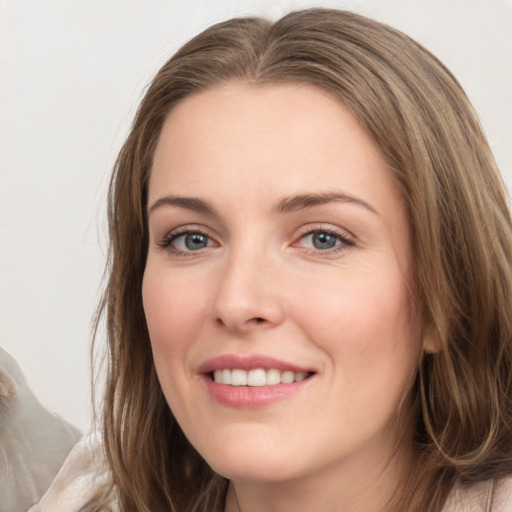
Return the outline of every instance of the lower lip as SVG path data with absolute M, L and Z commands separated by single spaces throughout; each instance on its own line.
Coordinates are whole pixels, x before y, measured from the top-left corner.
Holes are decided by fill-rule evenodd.
M 308 378 L 294 383 L 265 386 L 236 386 L 221 384 L 214 381 L 208 376 L 204 376 L 203 380 L 210 395 L 219 403 L 226 406 L 236 408 L 257 408 L 270 405 L 290 397 L 299 392 L 313 377 Z

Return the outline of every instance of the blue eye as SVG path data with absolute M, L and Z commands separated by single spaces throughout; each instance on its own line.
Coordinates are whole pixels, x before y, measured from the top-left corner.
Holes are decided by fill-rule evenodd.
M 319 230 L 317 231 L 312 231 L 301 237 L 301 245 L 320 251 L 325 251 L 341 249 L 348 246 L 353 246 L 355 242 L 340 234 L 331 232 L 324 230 Z
M 198 251 L 212 245 L 212 241 L 209 236 L 203 233 L 195 231 L 191 231 L 168 235 L 161 247 L 168 248 L 177 253 L 184 253 Z
M 339 237 L 325 232 L 315 232 L 310 235 L 312 244 L 315 249 L 323 250 L 327 249 L 331 249 L 337 245 L 339 241 Z
M 200 233 L 190 233 L 182 235 L 182 236 L 185 247 L 189 250 L 196 250 L 201 249 L 208 246 L 208 240 L 209 240 L 207 236 Z

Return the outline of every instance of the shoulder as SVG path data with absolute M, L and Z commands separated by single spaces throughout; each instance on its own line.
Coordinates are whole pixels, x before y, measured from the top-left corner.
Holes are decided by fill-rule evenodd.
M 442 512 L 512 512 L 512 475 L 501 479 L 489 481 L 480 482 L 468 488 L 457 488 L 451 494 Z
M 102 448 L 102 444 L 98 436 L 93 433 L 82 438 L 73 448 L 67 457 L 48 490 L 37 504 L 30 508 L 28 512 L 78 512 L 85 506 L 106 483 L 108 474 Z

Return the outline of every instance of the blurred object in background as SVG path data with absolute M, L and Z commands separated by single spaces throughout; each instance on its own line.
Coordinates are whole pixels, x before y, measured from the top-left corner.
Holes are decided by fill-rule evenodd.
M 0 347 L 0 512 L 24 512 L 39 499 L 49 486 L 67 454 L 80 436 L 79 430 L 69 424 L 43 407 L 29 388 L 23 375 L 16 361 Z

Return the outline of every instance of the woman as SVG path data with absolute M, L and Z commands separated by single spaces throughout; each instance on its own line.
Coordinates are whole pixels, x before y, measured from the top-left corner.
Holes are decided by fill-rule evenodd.
M 116 165 L 110 192 L 110 261 L 108 286 L 100 310 L 107 320 L 109 355 L 103 414 L 103 443 L 110 477 L 86 509 L 118 508 L 124 511 L 397 511 L 512 510 L 509 475 L 512 471 L 511 366 L 512 231 L 504 187 L 473 110 L 456 80 L 437 59 L 402 33 L 348 12 L 317 9 L 293 13 L 274 23 L 258 19 L 239 19 L 213 26 L 189 42 L 161 69 L 148 89 Z

